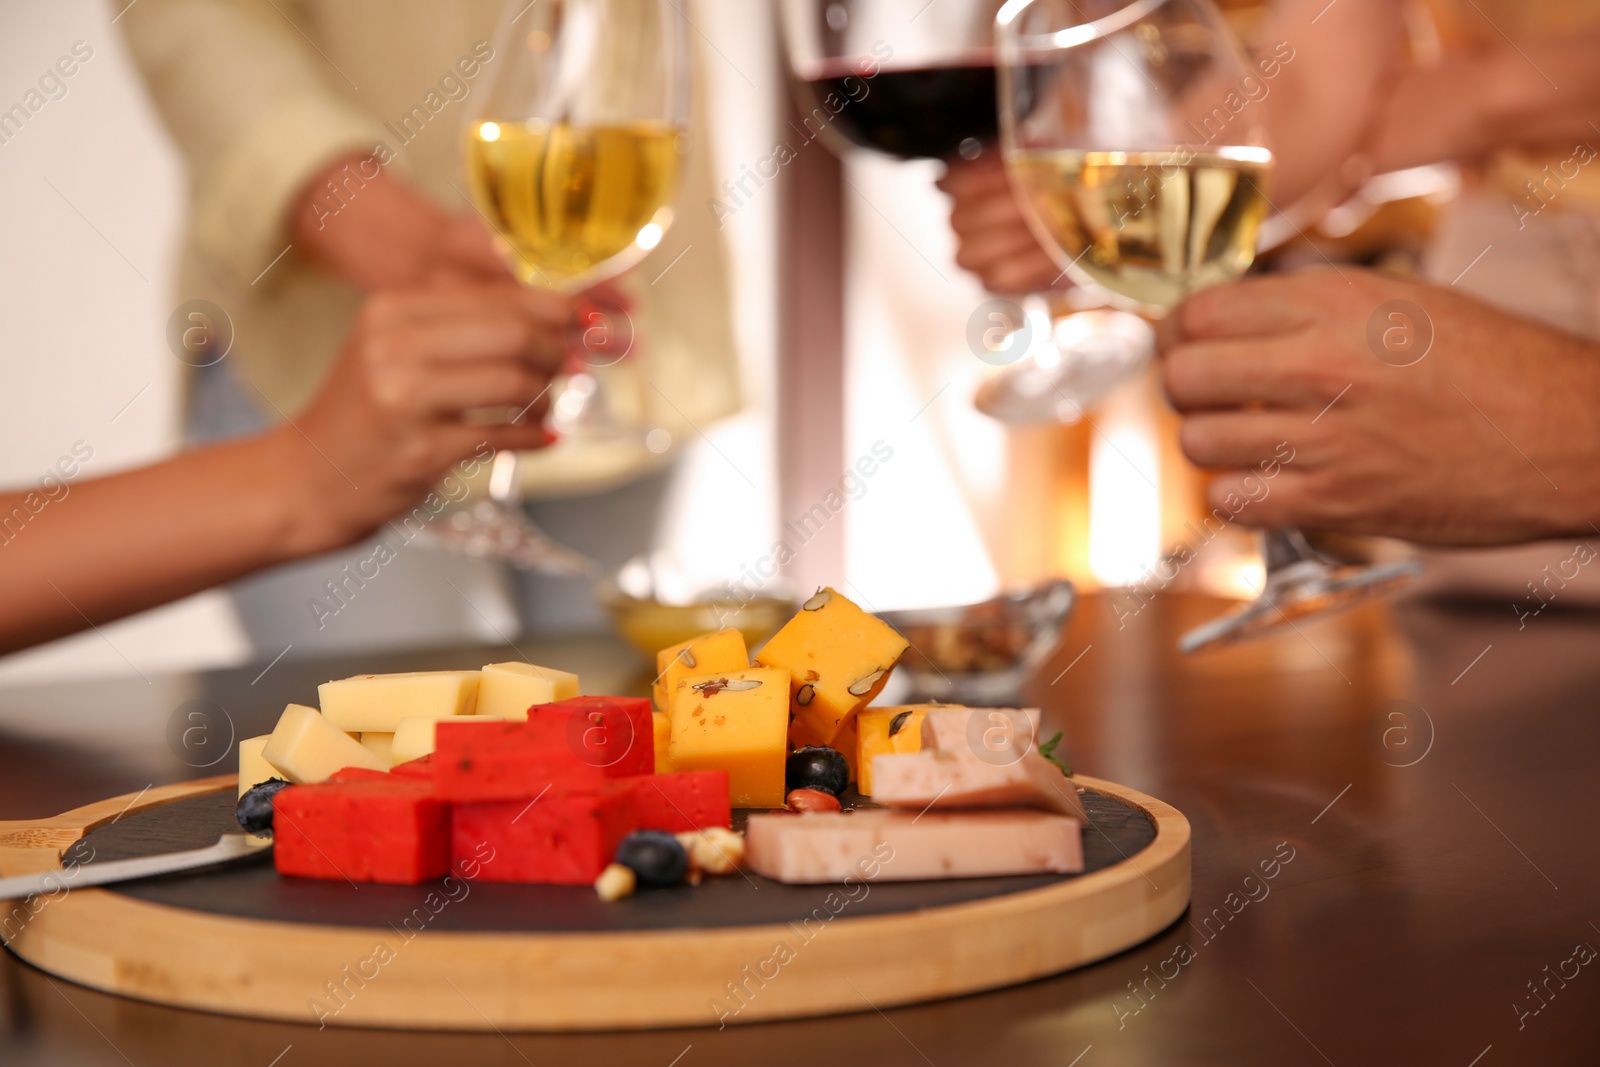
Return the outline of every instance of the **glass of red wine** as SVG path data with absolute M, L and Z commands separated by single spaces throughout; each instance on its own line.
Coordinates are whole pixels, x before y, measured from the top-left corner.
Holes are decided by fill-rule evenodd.
M 904 160 L 974 158 L 998 139 L 997 81 L 992 48 L 993 20 L 999 0 L 964 0 L 924 11 L 922 18 L 912 21 L 922 3 L 916 0 L 863 3 L 846 0 L 782 0 L 783 28 L 791 66 L 802 93 L 800 103 L 803 113 L 832 115 L 824 130 L 838 148 L 842 142 Z
M 994 46 L 994 20 L 1004 0 L 779 0 L 781 27 L 803 121 L 840 153 L 856 147 L 901 160 L 970 161 L 997 150 L 999 131 L 998 86 Z M 1136 316 L 1107 308 L 1083 311 L 1103 301 L 1075 290 L 1051 297 L 1024 295 L 1015 306 L 999 311 L 983 333 L 988 361 L 1004 368 L 984 383 L 976 400 L 979 409 L 1004 422 L 1078 421 L 1084 410 L 1148 363 L 1152 350 L 1150 328 Z

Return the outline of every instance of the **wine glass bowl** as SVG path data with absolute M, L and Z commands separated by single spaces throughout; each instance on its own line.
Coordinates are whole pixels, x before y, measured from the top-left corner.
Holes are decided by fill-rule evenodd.
M 793 0 L 780 0 L 781 25 L 804 136 L 821 138 L 841 155 L 855 147 L 898 160 L 971 161 L 994 151 L 1001 131 L 993 24 L 1002 0 Z M 1040 409 L 1039 388 L 1050 394 L 1049 407 L 1069 422 L 1144 365 L 1132 357 L 1113 375 L 1103 361 L 1091 367 L 1079 358 L 1086 352 L 1057 350 L 1052 339 L 1075 315 L 1058 316 L 1042 296 L 1019 294 L 1025 316 L 1010 342 L 1026 345 L 1012 365 L 986 382 L 978 407 L 1005 422 L 1032 422 Z M 1091 316 L 1067 331 L 1075 336 L 1103 321 Z M 1111 335 L 1100 350 L 1121 342 Z
M 473 199 L 493 222 L 502 250 L 524 283 L 572 292 L 630 267 L 658 244 L 670 220 L 670 207 L 677 179 L 680 131 L 667 123 L 655 122 L 581 126 L 538 119 L 519 122 L 485 119 L 474 124 L 466 134 L 467 166 Z
M 1265 184 L 1273 162 L 1258 115 L 1232 108 L 1252 70 L 1217 11 L 1205 0 L 1088 0 L 1010 0 L 997 16 L 1002 141 L 1006 162 L 1031 228 L 1071 278 L 1119 307 L 1157 318 L 1198 288 L 1234 280 L 1250 268 L 1268 205 Z
M 464 116 L 461 150 L 470 198 L 520 281 L 528 285 L 575 295 L 632 266 L 660 243 L 668 226 L 687 144 L 690 74 L 686 18 L 676 0 L 534 0 L 524 6 L 509 5 L 494 38 L 495 60 Z M 558 574 L 598 574 L 599 564 L 550 540 L 523 512 L 515 452 L 495 456 L 488 499 L 456 514 L 436 537 L 457 551 Z M 552 382 L 551 422 L 569 439 L 592 438 L 591 445 L 644 440 L 643 427 L 621 424 L 604 388 L 603 370 L 633 346 L 631 322 L 620 322 L 628 344 L 617 346 L 618 323 L 589 321 L 593 317 L 627 319 L 622 309 L 596 309 L 590 300 L 568 333 L 569 374 Z M 597 330 L 609 339 L 599 346 L 588 341 Z
M 573 292 L 625 270 L 658 244 L 667 226 L 684 152 L 689 93 L 684 17 L 673 0 L 537 0 L 506 18 L 496 37 L 497 65 L 466 114 L 463 131 L 463 157 L 472 199 L 498 236 L 504 253 L 526 283 Z
M 999 130 L 995 107 L 996 81 L 993 53 L 993 21 L 1001 0 L 943 0 L 932 6 L 925 0 L 780 0 L 781 26 L 802 119 L 809 136 L 820 134 L 838 152 L 854 145 L 900 160 L 975 158 L 996 141 Z
M 1157 319 L 1199 288 L 1233 281 L 1250 269 L 1269 202 L 1264 188 L 1273 160 L 1248 85 L 1254 71 L 1211 0 L 1008 0 L 996 18 L 1001 139 L 1005 162 L 1037 238 L 1079 285 L 1101 292 L 1111 303 Z M 1415 562 L 1370 566 L 1343 563 L 1315 550 L 1297 529 L 1277 529 L 1262 533 L 1267 579 L 1255 599 L 1182 636 L 1179 647 L 1186 652 L 1271 631 L 1390 592 L 1420 572 Z

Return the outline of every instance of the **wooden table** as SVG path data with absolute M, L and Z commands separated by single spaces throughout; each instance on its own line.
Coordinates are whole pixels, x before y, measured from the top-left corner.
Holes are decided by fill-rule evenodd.
M 1138 949 L 1077 972 L 1011 990 L 911 1008 L 762 1026 L 590 1036 L 402 1034 L 243 1021 L 148 1006 L 54 981 L 0 952 L 0 1060 L 6 1067 L 225 1064 L 623 1064 L 640 1067 L 740 1064 L 1124 1065 L 1595 1064 L 1600 1058 L 1600 959 L 1583 964 L 1600 939 L 1600 615 L 1547 611 L 1521 628 L 1508 604 L 1372 608 L 1269 641 L 1186 660 L 1174 653 L 1176 634 L 1219 609 L 1215 601 L 1086 599 L 1031 695 L 1067 733 L 1069 759 L 1085 772 L 1131 785 L 1177 805 L 1194 824 L 1194 905 L 1184 920 Z M 458 650 L 230 672 L 0 691 L 0 814 L 40 817 L 104 796 L 229 769 L 186 766 L 169 740 L 169 720 L 220 707 L 241 737 L 264 731 L 287 700 L 313 698 L 315 682 L 357 671 L 487 662 L 489 650 Z M 582 671 L 596 689 L 640 684 L 622 646 L 597 638 L 521 646 L 531 658 Z

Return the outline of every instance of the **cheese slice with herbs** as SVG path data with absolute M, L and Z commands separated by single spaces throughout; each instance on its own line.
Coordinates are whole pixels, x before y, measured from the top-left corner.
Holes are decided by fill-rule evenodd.
M 1021 809 L 959 812 L 915 812 L 860 809 L 849 812 L 751 815 L 746 829 L 746 865 L 752 871 L 780 882 L 795 884 L 922 880 L 1049 873 L 1075 873 L 1083 869 L 1080 821 L 1063 815 Z
M 1087 819 L 1074 782 L 1034 749 L 1008 762 L 994 761 L 970 750 L 926 750 L 913 754 L 876 755 L 872 764 L 872 799 L 886 806 L 916 811 L 964 808 L 1029 808 Z
M 1037 747 L 1039 740 L 1041 713 L 1038 708 L 972 707 L 949 705 L 923 706 L 916 746 L 895 751 L 962 750 L 980 752 L 995 761 Z

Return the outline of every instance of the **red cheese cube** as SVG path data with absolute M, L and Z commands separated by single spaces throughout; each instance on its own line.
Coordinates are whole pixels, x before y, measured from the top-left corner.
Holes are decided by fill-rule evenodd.
M 327 781 L 332 782 L 386 782 L 392 780 L 389 773 L 366 768 L 348 767 L 334 773 Z
M 432 758 L 431 754 L 416 759 L 395 765 L 390 772 L 392 777 L 431 781 L 433 777 L 432 764 Z
M 633 779 L 638 827 L 675 833 L 712 827 L 731 828 L 728 774 L 722 769 L 654 775 Z
M 279 874 L 316 878 L 392 884 L 415 884 L 444 876 L 448 869 L 450 856 L 449 807 L 433 799 L 424 783 L 352 781 L 287 787 L 274 797 L 274 861 Z
M 455 802 L 498 800 L 527 801 L 547 791 L 596 791 L 607 778 L 602 770 L 583 761 L 552 729 L 522 721 L 457 723 L 446 720 L 438 722 L 432 764 L 434 792 L 440 799 Z
M 643 698 L 604 696 L 581 696 L 557 702 L 533 706 L 529 711 L 528 722 L 546 731 L 551 743 L 563 745 L 583 762 L 603 770 L 607 777 L 618 778 L 651 774 L 654 770 L 654 730 L 650 700 Z
M 451 848 L 453 868 L 464 871 L 476 870 L 475 878 L 483 881 L 578 885 L 591 884 L 611 861 L 622 838 L 637 828 L 631 787 L 617 783 L 593 792 L 561 793 L 553 791 L 535 800 L 463 803 L 453 806 Z

